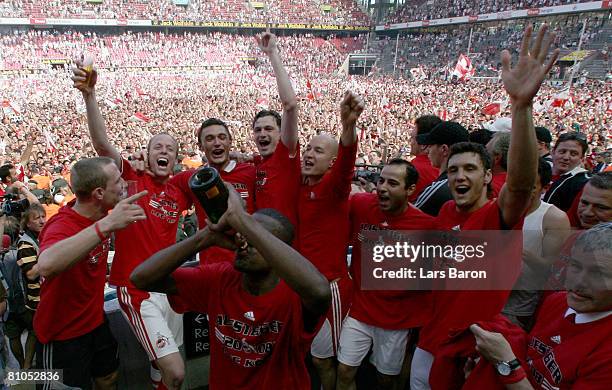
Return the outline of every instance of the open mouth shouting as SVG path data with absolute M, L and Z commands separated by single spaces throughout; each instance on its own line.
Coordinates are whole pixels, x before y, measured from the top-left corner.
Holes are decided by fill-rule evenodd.
M 169 164 L 169 160 L 165 157 L 159 157 L 156 161 L 157 165 L 161 168 L 167 168 Z
M 225 149 L 221 148 L 216 148 L 212 150 L 211 154 L 214 159 L 218 159 L 223 158 L 223 157 L 225 154 Z
M 455 187 L 455 191 L 460 195 L 463 195 L 467 193 L 470 189 L 470 187 L 466 185 L 459 185 Z

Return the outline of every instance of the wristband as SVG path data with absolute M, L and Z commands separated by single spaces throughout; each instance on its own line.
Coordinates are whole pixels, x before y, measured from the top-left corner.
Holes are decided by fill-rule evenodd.
M 498 377 L 501 383 L 505 385 L 509 385 L 514 384 L 519 382 L 527 377 L 525 370 L 521 367 L 517 368 L 518 369 L 513 370 L 511 374 L 507 376 L 504 376 L 498 375 Z
M 99 226 L 99 222 L 96 222 L 94 225 L 96 234 L 97 234 L 101 241 L 105 241 L 107 237 L 103 234 Z

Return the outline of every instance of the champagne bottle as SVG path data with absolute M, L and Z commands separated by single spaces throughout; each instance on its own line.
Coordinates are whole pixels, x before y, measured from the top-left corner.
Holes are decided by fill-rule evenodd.
M 218 222 L 227 209 L 228 205 L 228 199 L 229 193 L 218 172 L 215 168 L 209 167 L 202 167 L 195 172 L 191 177 L 189 182 L 189 186 L 191 190 L 195 195 L 205 211 L 209 220 L 214 223 Z

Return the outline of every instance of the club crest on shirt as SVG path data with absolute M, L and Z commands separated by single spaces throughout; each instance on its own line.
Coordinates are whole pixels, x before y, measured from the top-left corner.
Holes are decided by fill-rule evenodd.
M 245 313 L 244 312 L 244 317 L 252 321 L 256 321 L 255 320 L 254 312 L 253 311 L 249 311 Z
M 560 344 L 561 342 L 561 336 L 559 335 L 555 336 L 553 336 L 549 339 L 557 344 Z
M 91 265 L 96 265 L 99 263 L 100 259 L 103 255 L 109 251 L 110 247 L 110 238 L 108 238 L 100 244 L 89 253 L 88 259 L 88 263 Z
M 156 335 L 157 339 L 156 344 L 157 348 L 162 349 L 167 345 L 168 345 L 169 341 L 168 337 L 165 336 L 158 332 L 157 333 Z

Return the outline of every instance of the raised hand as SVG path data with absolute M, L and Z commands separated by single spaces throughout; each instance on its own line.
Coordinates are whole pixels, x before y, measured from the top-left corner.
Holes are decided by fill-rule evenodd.
M 146 215 L 143 209 L 135 203 L 149 192 L 143 191 L 136 194 L 117 203 L 109 215 L 104 218 L 100 221 L 101 228 L 103 232 L 108 233 L 122 229 L 133 223 L 146 219 Z
M 341 120 L 344 127 L 354 128 L 359 117 L 363 111 L 365 106 L 363 99 L 356 94 L 347 90 L 341 103 Z
M 270 55 L 273 52 L 278 49 L 276 36 L 270 32 L 270 29 L 268 28 L 265 33 L 255 35 L 255 39 L 259 47 L 266 55 Z
M 243 216 L 248 215 L 244 207 L 244 202 L 241 197 L 231 184 L 224 182 L 229 194 L 228 199 L 228 208 L 222 216 L 218 223 L 214 224 L 209 220 L 207 220 L 207 226 L 209 226 L 211 231 L 224 232 L 231 228 L 238 230 L 238 227 Z
M 506 50 L 502 51 L 501 57 L 502 67 L 502 80 L 507 93 L 510 97 L 513 106 L 522 106 L 531 104 L 546 76 L 554 64 L 560 51 L 556 48 L 548 61 L 545 61 L 551 45 L 555 37 L 554 33 L 546 35 L 548 27 L 545 23 L 540 29 L 537 38 L 529 51 L 530 40 L 533 27 L 530 25 L 526 27 L 520 50 L 518 62 L 514 68 L 511 68 L 511 54 Z
M 73 75 L 71 78 L 73 82 L 73 87 L 81 91 L 85 95 L 91 95 L 95 89 L 95 85 L 97 81 L 97 72 L 95 68 L 88 70 L 85 69 L 83 63 L 83 56 L 82 58 L 74 61 L 75 65 L 72 69 Z

